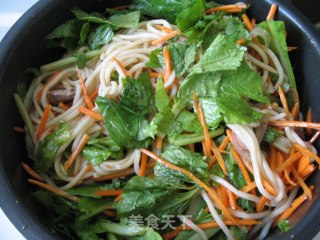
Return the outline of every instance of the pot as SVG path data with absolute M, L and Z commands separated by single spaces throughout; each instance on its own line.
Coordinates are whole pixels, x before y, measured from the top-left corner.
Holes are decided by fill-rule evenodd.
M 27 182 L 27 176 L 21 167 L 20 162 L 27 160 L 27 153 L 25 149 L 24 136 L 13 132 L 13 126 L 22 126 L 22 122 L 13 100 L 13 94 L 16 90 L 18 82 L 22 81 L 30 83 L 32 76 L 25 74 L 25 69 L 42 65 L 58 58 L 61 53 L 45 50 L 40 47 L 45 36 L 57 26 L 71 17 L 70 9 L 75 6 L 87 11 L 102 11 L 107 7 L 113 7 L 126 4 L 126 1 L 111 1 L 93 0 L 89 1 L 69 0 L 40 0 L 22 16 L 4 38 L 0 45 L 0 142 L 0 206 L 17 229 L 28 239 L 56 239 L 60 237 L 50 230 L 50 226 L 46 222 L 46 214 L 30 194 L 30 186 Z M 306 113 L 309 106 L 313 109 L 314 121 L 320 122 L 319 94 L 320 90 L 320 37 L 310 22 L 296 9 L 287 1 L 272 0 L 280 6 L 276 18 L 286 22 L 289 46 L 298 46 L 298 49 L 290 54 L 296 77 L 302 105 L 302 112 Z M 320 175 L 316 173 L 308 179 L 308 184 L 314 184 L 315 188 L 312 201 L 307 201 L 300 207 L 291 220 L 294 227 L 287 233 L 281 233 L 274 229 L 269 235 L 269 239 L 311 239 L 320 229 L 320 219 L 318 215 L 320 211 L 320 201 L 319 197 Z M 268 0 L 242 0 L 251 5 L 248 15 L 256 17 L 258 21 L 264 20 L 272 2 Z M 217 2 L 226 4 L 237 2 L 237 0 L 217 0 Z M 315 146 L 320 150 L 318 141 Z

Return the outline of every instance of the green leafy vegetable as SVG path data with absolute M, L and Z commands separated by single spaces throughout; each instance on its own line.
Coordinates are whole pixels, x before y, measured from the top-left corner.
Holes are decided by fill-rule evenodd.
M 225 35 L 219 34 L 215 39 L 196 65 L 193 69 L 193 72 L 201 73 L 204 72 L 210 72 L 224 70 L 233 70 L 238 68 L 241 64 L 246 48 L 242 47 L 238 45 L 231 39 Z
M 109 190 L 118 189 L 122 188 L 122 183 L 119 181 L 114 181 L 114 182 L 106 184 L 93 184 L 86 186 L 79 186 L 68 189 L 67 192 L 73 195 L 81 196 L 95 198 L 101 198 L 101 197 L 96 195 L 95 193 L 98 191 L 105 190 Z
M 80 32 L 80 45 L 84 45 L 88 37 L 89 32 L 90 28 L 90 23 L 88 22 L 84 24 L 83 25 Z
M 70 129 L 67 123 L 65 122 L 59 122 L 56 130 L 52 133 L 47 136 L 42 140 L 39 143 L 38 150 L 36 155 L 35 168 L 41 172 L 45 173 L 53 166 L 54 160 L 58 151 L 60 147 L 66 143 L 70 138 Z
M 181 31 L 185 31 L 185 30 L 190 28 L 200 20 L 204 14 L 205 7 L 204 5 L 204 1 L 202 0 L 195 0 L 189 1 L 191 0 L 187 1 L 181 1 L 183 5 L 186 5 L 185 2 L 189 2 L 187 6 L 184 6 L 181 12 L 177 15 L 176 22 L 178 26 L 178 27 Z
M 247 185 L 246 184 L 246 183 L 242 173 L 239 167 L 232 154 L 230 152 L 225 159 L 225 163 L 227 168 L 228 174 L 228 179 L 231 184 L 238 189 L 240 189 Z
M 99 49 L 101 46 L 106 44 L 110 42 L 114 34 L 112 29 L 109 24 L 99 26 L 93 33 L 92 32 L 89 36 L 88 42 L 91 49 Z
M 109 24 L 110 26 L 110 22 L 101 14 L 96 12 L 90 13 L 85 12 L 81 10 L 78 8 L 74 8 L 71 10 L 74 15 L 75 15 L 77 19 L 85 21 L 90 22 L 101 24 Z
M 196 176 L 204 181 L 208 181 L 209 177 L 208 167 L 204 157 L 202 155 L 180 147 L 174 146 L 170 146 L 166 151 L 161 154 L 163 158 L 173 164 L 188 170 L 195 174 Z M 192 182 L 190 179 L 181 173 L 170 169 L 162 165 L 157 163 L 154 169 L 155 175 L 168 179 L 173 179 L 182 180 L 186 182 Z
M 87 61 L 87 59 L 86 54 L 82 52 L 77 52 L 79 53 L 75 54 L 76 60 L 76 64 L 79 69 L 80 69 L 84 68 Z
M 49 34 L 47 35 L 46 39 L 50 39 L 69 38 L 78 38 L 82 27 L 83 23 L 77 19 L 71 19 L 69 20 L 68 20 L 64 23 L 56 28 Z
M 291 226 L 288 220 L 281 220 L 279 221 L 278 221 L 277 225 L 279 229 L 283 232 L 288 232 L 291 228 Z
M 271 127 L 267 127 L 266 131 L 263 137 L 263 141 L 264 141 L 271 144 L 272 143 L 279 137 L 283 136 L 283 132 Z
M 220 123 L 223 119 L 223 116 L 220 114 L 218 105 L 215 99 L 213 98 L 199 98 L 199 101 L 204 112 L 206 122 L 209 127 L 213 128 L 217 128 Z
M 114 15 L 108 18 L 108 21 L 118 28 L 135 28 L 138 26 L 140 17 L 140 11 L 135 11 L 127 13 L 123 14 L 120 14 Z
M 143 73 L 136 79 L 131 77 L 127 77 L 122 80 L 124 88 L 123 92 L 123 96 L 121 97 L 120 102 L 121 106 L 134 113 L 143 116 L 149 113 L 154 112 L 154 97 L 150 79 L 148 73 Z
M 139 236 L 135 236 L 129 239 L 134 240 L 160 240 L 164 239 L 160 236 L 160 234 L 156 232 L 156 231 L 151 228 L 147 230 L 144 234 Z

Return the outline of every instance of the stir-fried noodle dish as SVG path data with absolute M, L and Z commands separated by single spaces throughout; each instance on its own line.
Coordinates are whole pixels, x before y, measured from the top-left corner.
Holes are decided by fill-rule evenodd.
M 305 117 L 301 114 L 294 73 L 289 59 L 290 51 L 299 51 L 296 46 L 287 46 L 285 22 L 276 20 L 277 6 L 273 4 L 265 21 L 258 22 L 246 12 L 250 6 L 244 3 L 225 5 L 199 0 L 176 1 L 137 0 L 132 4 L 90 13 L 77 8 L 72 8 L 73 18 L 54 29 L 45 39 L 43 48 L 66 48 L 63 58 L 35 69 L 29 69 L 35 76 L 28 89 L 20 83 L 14 98 L 25 124 L 24 128 L 16 127 L 16 131 L 25 134 L 29 159 L 21 165 L 30 176 L 29 183 L 35 185 L 32 194 L 46 210 L 46 218 L 52 229 L 66 239 L 232 239 L 265 238 L 271 228 L 277 227 L 286 232 L 292 227 L 289 216 L 304 202 L 312 199 L 313 186 L 306 183 L 306 179 L 315 171 L 320 160 L 313 145 L 319 136 L 320 124 L 312 122 L 312 108 Z

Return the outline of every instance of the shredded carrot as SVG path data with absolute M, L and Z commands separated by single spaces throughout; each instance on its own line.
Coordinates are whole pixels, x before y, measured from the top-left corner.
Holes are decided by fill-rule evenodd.
M 240 45 L 244 45 L 245 41 L 246 43 L 246 38 L 242 38 L 238 40 L 237 39 L 236 44 Z
M 176 36 L 181 34 L 180 30 L 175 30 L 171 32 L 158 39 L 152 41 L 151 44 L 154 46 L 158 45 L 165 42 L 170 39 Z
M 142 153 L 141 154 L 141 161 L 140 172 L 140 176 L 144 176 L 146 175 L 147 165 L 147 158 L 148 158 L 146 154 Z
M 36 172 L 36 171 L 26 164 L 22 162 L 21 164 L 24 170 L 31 176 L 40 181 L 44 181 L 44 178 Z
M 171 58 L 169 49 L 166 46 L 163 51 L 164 60 L 165 68 L 164 78 L 164 82 L 168 81 L 169 78 L 171 74 L 172 70 Z
M 313 144 L 319 137 L 320 135 L 320 131 L 317 131 L 309 141 L 309 143 Z
M 84 107 L 79 107 L 79 111 L 83 114 L 84 114 L 98 121 L 103 121 L 103 118 L 101 114 L 97 112 L 96 112 Z
M 231 148 L 231 152 L 235 159 L 242 173 L 247 184 L 251 183 L 252 181 L 246 168 L 240 156 L 232 146 Z
M 296 183 L 292 180 L 291 180 L 290 176 L 291 168 L 289 173 L 289 169 L 285 168 L 287 169 L 284 169 L 284 173 L 286 181 L 291 185 L 293 186 L 297 186 Z
M 180 231 L 185 230 L 192 230 L 192 228 L 188 226 L 184 225 L 174 228 L 176 229 L 172 231 L 167 233 L 162 236 L 164 240 L 169 240 L 175 237 L 179 234 Z M 260 222 L 255 220 L 247 219 L 236 219 L 237 225 L 242 226 L 247 226 L 259 224 Z M 214 221 L 210 222 L 198 224 L 197 225 L 198 227 L 202 229 L 209 229 L 219 227 L 219 225 Z M 234 225 L 234 223 L 228 220 L 224 220 L 225 225 Z
M 63 102 L 59 102 L 58 107 L 66 111 L 70 108 L 65 104 Z
M 218 197 L 214 189 L 210 187 L 199 179 L 191 172 L 187 170 L 177 166 L 171 163 L 166 161 L 160 157 L 153 153 L 145 149 L 141 149 L 141 151 L 158 162 L 159 163 L 165 166 L 165 167 L 181 173 L 182 174 L 186 176 L 192 180 L 197 184 L 206 190 L 211 198 L 213 200 L 217 203 L 220 208 L 228 220 L 237 225 L 239 225 L 238 224 L 228 210 L 223 204 L 219 198 Z
M 276 4 L 272 4 L 269 12 L 267 16 L 266 20 L 272 20 L 274 17 L 278 7 Z
M 231 141 L 232 137 L 232 133 L 233 134 L 231 130 L 229 129 L 227 129 L 226 132 L 227 135 L 230 141 Z
M 309 128 L 313 129 L 320 130 L 320 123 L 305 122 L 301 121 L 271 121 L 268 123 L 270 126 L 281 127 L 298 127 Z
M 79 198 L 68 193 L 58 188 L 42 182 L 31 179 L 28 179 L 28 182 L 43 188 L 48 190 L 60 196 L 68 199 L 72 201 L 78 202 L 79 200 Z
M 299 185 L 301 186 L 304 191 L 304 192 L 309 199 L 312 200 L 312 193 L 311 191 L 300 176 L 297 172 L 295 168 L 292 168 L 292 172 Z
M 289 208 L 279 217 L 278 221 L 284 220 L 290 217 L 295 210 L 308 198 L 306 194 L 304 192 L 303 194 L 294 200 Z M 310 187 L 311 192 L 314 188 L 314 186 L 310 186 Z
M 232 13 L 236 12 L 240 12 L 248 6 L 245 4 L 232 4 L 230 5 L 226 5 L 214 7 L 206 10 L 205 13 L 207 14 L 219 11 L 232 12 Z
M 250 192 L 256 188 L 257 187 L 255 181 L 252 181 L 252 182 L 248 184 L 244 187 L 241 189 L 241 191 L 246 192 Z
M 122 198 L 122 194 L 120 194 L 113 200 L 116 202 L 120 202 Z
M 101 190 L 94 193 L 96 194 L 94 195 L 99 196 L 107 197 L 112 196 L 117 196 L 121 194 L 122 194 L 123 191 L 121 190 Z
M 193 144 L 188 144 L 188 145 L 190 149 L 190 150 L 194 152 L 195 150 L 195 145 Z
M 21 127 L 14 127 L 13 130 L 18 133 L 25 133 L 25 129 Z
M 316 168 L 314 164 L 311 164 L 307 166 L 303 171 L 301 175 L 301 177 L 305 178 L 311 174 Z
M 273 171 L 277 166 L 276 165 L 277 161 L 276 160 L 276 150 L 274 146 L 272 145 L 270 145 L 270 155 L 271 161 L 270 166 Z
M 254 29 L 255 26 L 256 28 L 256 19 L 254 18 L 251 19 L 251 23 Z
M 116 212 L 113 210 L 107 209 L 109 210 L 104 211 L 103 213 L 107 216 L 111 218 L 114 218 L 116 216 Z
M 82 150 L 86 144 L 89 140 L 90 138 L 88 134 L 84 134 L 80 141 L 78 145 L 72 153 L 68 159 L 64 164 L 64 167 L 66 170 L 69 169 L 79 155 Z
M 296 165 L 298 165 L 298 169 L 297 170 L 300 175 L 302 175 L 303 170 L 310 164 L 310 157 L 308 155 L 304 155 L 299 161 L 300 162 Z
M 156 149 L 157 149 L 161 152 L 162 151 L 163 139 L 161 137 L 157 137 L 156 140 Z
M 205 145 L 204 152 L 205 156 L 209 157 L 210 155 L 211 142 L 212 142 L 210 137 L 207 125 L 202 107 L 200 106 L 199 102 L 195 93 L 193 93 L 193 96 L 194 106 L 198 115 L 199 120 L 202 126 L 205 138 Z M 219 162 L 219 159 L 218 160 Z
M 51 105 L 46 105 L 44 111 L 44 112 L 41 119 L 36 135 L 36 138 L 38 141 L 45 130 L 45 127 L 51 111 L 52 107 Z
M 228 145 L 230 141 L 230 138 L 228 134 L 224 139 L 220 145 L 218 149 L 221 154 L 223 151 Z M 216 155 L 214 155 L 210 161 L 208 165 L 208 168 L 211 169 L 211 168 L 214 164 L 216 160 Z
M 222 204 L 223 202 L 224 206 L 228 207 L 229 205 L 229 201 L 227 193 L 225 188 L 221 185 L 220 186 L 219 184 L 218 189 L 220 189 Z
M 98 89 L 96 89 L 91 93 L 90 97 L 92 100 L 96 99 L 96 98 L 98 95 Z
M 123 72 L 125 76 L 131 76 L 128 72 L 126 68 L 124 66 L 117 58 L 113 57 L 112 60 L 117 63 Z
M 249 32 L 251 32 L 253 30 L 253 26 L 252 26 L 251 22 L 246 14 L 242 14 L 242 18 Z
M 235 195 L 228 189 L 226 189 L 226 192 L 229 200 L 229 204 L 231 208 L 231 209 L 235 210 L 239 208 L 238 207 L 235 197 Z
M 167 33 L 170 33 L 174 31 L 175 30 L 173 30 L 161 25 L 156 25 L 157 28 Z
M 89 109 L 92 109 L 94 106 L 90 97 L 87 92 L 83 77 L 82 76 L 78 68 L 77 70 L 78 76 L 80 80 L 82 93 L 84 99 Z
M 312 122 L 312 112 L 310 107 L 309 106 L 306 118 L 306 122 Z M 308 128 L 307 127 L 306 132 L 310 137 L 312 134 L 312 129 Z
M 149 76 L 155 78 L 157 78 L 161 75 L 163 75 L 157 72 L 149 72 Z
M 257 206 L 257 212 L 261 212 L 263 210 L 266 203 L 268 199 L 264 196 L 262 195 L 259 202 Z
M 299 112 L 299 104 L 300 103 L 296 102 L 291 112 L 291 114 L 294 120 L 297 119 Z
M 302 154 L 300 152 L 296 152 L 296 153 L 292 155 L 279 166 L 275 169 L 275 172 L 279 173 L 283 171 L 286 168 L 291 165 L 302 157 Z
M 314 153 L 308 149 L 298 144 L 293 144 L 294 147 L 300 152 L 309 156 L 316 161 L 317 161 L 318 164 L 320 164 L 320 158 Z
M 298 47 L 290 46 L 288 46 L 287 49 L 288 52 L 294 51 L 294 50 L 298 49 Z
M 49 79 L 42 87 L 37 94 L 36 97 L 38 101 L 41 99 L 44 89 L 48 86 L 48 84 L 54 80 L 61 72 L 62 71 L 58 71 L 52 75 Z
M 285 93 L 280 85 L 278 91 L 280 98 L 280 102 L 281 100 L 282 105 L 284 108 L 286 115 L 287 120 L 291 119 L 290 118 L 290 113 L 286 97 Z
M 283 157 L 281 153 L 280 152 L 279 150 L 277 153 L 277 166 L 281 165 L 283 162 Z
M 214 141 L 211 141 L 211 149 L 214 154 L 215 158 L 216 156 L 217 161 L 223 172 L 226 176 L 228 176 L 228 172 L 223 158 L 216 145 Z

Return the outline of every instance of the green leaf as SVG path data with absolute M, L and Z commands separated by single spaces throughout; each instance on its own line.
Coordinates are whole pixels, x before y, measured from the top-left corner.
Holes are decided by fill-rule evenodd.
M 108 18 L 108 21 L 118 28 L 135 28 L 138 26 L 140 17 L 140 11 L 134 11 L 127 13 L 114 15 Z
M 147 230 L 143 235 L 137 236 L 132 237 L 131 240 L 162 240 L 163 238 L 162 239 L 161 235 L 151 228 Z
M 240 189 L 247 185 L 246 184 L 244 177 L 236 161 L 231 153 L 227 155 L 226 159 L 225 157 L 225 163 L 227 168 L 228 176 L 229 183 L 232 184 L 235 188 Z
M 248 98 L 264 103 L 268 103 L 268 97 L 264 96 L 262 88 L 262 79 L 260 75 L 256 72 L 250 69 L 244 61 L 239 68 L 235 70 L 227 71 L 222 71 L 222 78 L 220 90 L 223 94 L 232 95 L 237 95 Z
M 88 37 L 88 35 L 90 27 L 90 23 L 88 22 L 87 22 L 84 24 L 83 25 L 81 29 L 80 36 L 80 45 L 84 45 Z
M 237 44 L 231 39 L 225 35 L 219 34 L 215 39 L 196 65 L 192 71 L 197 73 L 208 72 L 218 71 L 225 70 L 233 70 L 238 68 L 241 64 L 246 48 L 242 47 Z
M 53 166 L 56 155 L 60 147 L 66 143 L 67 143 L 70 138 L 71 134 L 70 133 L 70 129 L 67 123 L 65 122 L 59 122 L 56 130 L 52 133 L 47 136 L 42 140 L 39 143 L 38 150 L 36 155 L 35 168 L 41 172 L 45 173 Z
M 174 146 L 170 146 L 166 151 L 161 154 L 163 158 L 173 164 L 188 170 L 204 181 L 208 181 L 209 177 L 208 165 L 205 161 L 205 157 L 199 154 L 183 148 Z M 181 173 L 170 169 L 162 165 L 157 163 L 154 169 L 155 175 L 168 179 L 173 179 L 182 180 L 186 182 L 192 182 L 192 180 Z
M 17 93 L 21 99 L 23 101 L 27 93 L 27 87 L 26 82 L 20 81 L 19 80 L 17 87 Z
M 277 225 L 279 229 L 283 232 L 288 232 L 291 228 L 291 226 L 288 220 L 281 220 L 279 221 L 278 221 Z
M 204 113 L 205 119 L 208 126 L 214 129 L 218 127 L 220 123 L 223 119 L 223 115 L 221 115 L 219 111 L 219 107 L 216 100 L 214 98 L 210 98 L 206 97 L 204 98 L 199 98 L 199 101 Z
M 190 1 L 181 1 L 183 5 L 185 2 L 189 2 L 187 6 L 184 6 L 184 7 L 181 12 L 177 15 L 176 22 L 178 26 L 178 28 L 182 31 L 186 31 L 184 30 L 188 29 L 193 26 L 201 19 L 204 14 L 205 7 L 204 5 L 204 1 L 202 0 L 194 0 Z
M 160 218 L 164 215 L 177 215 L 182 213 L 193 198 L 199 193 L 199 189 L 195 188 L 186 192 L 178 192 L 178 190 L 186 187 L 167 182 L 169 180 L 157 177 L 150 178 L 135 176 L 129 180 L 123 190 L 122 199 L 116 206 L 118 214 L 122 217 L 128 217 L 132 215 L 139 215 L 147 217 L 153 213 L 156 217 Z
M 99 26 L 94 32 L 92 32 L 89 36 L 88 42 L 91 49 L 98 49 L 102 46 L 110 42 L 114 34 L 112 29 L 109 24 Z
M 248 231 L 246 227 L 242 226 L 241 227 L 235 226 L 231 226 L 230 229 L 230 231 L 235 240 L 247 240 L 248 238 Z
M 259 26 L 268 31 L 272 38 L 272 41 L 270 47 L 276 54 L 278 56 L 285 73 L 288 76 L 291 87 L 295 89 L 296 88 L 296 84 L 294 75 L 293 71 L 288 52 L 288 49 L 286 41 L 286 30 L 285 23 L 282 21 L 277 21 L 269 20 L 271 21 L 266 21 L 259 24 Z
M 79 69 L 81 69 L 85 67 L 87 60 L 86 54 L 82 52 L 79 52 L 73 56 L 77 57 L 76 58 L 76 64 Z
M 92 231 L 98 234 L 109 232 L 122 236 L 132 237 L 131 236 L 143 235 L 149 228 L 145 227 L 141 227 L 136 225 L 128 225 L 120 223 L 116 223 L 106 220 L 100 220 L 95 224 L 90 226 L 91 231 Z
M 162 62 L 160 62 L 160 55 L 162 55 L 163 48 L 162 50 L 162 48 L 158 48 L 154 50 L 150 53 L 149 57 L 149 61 L 148 61 L 145 66 L 151 68 L 161 68 L 163 65 L 164 64 L 162 60 Z
M 130 77 L 126 77 L 123 81 L 124 90 L 120 101 L 121 106 L 125 108 L 129 111 L 135 114 L 143 116 L 154 111 L 154 97 L 151 82 L 148 73 L 143 73 L 136 79 Z
M 103 207 L 101 206 L 111 207 L 113 203 L 113 201 L 106 201 L 106 199 L 97 199 L 89 198 L 83 197 L 85 198 L 80 198 L 80 201 L 78 202 L 79 210 L 84 213 L 89 213 L 94 211 L 97 209 Z
M 143 117 L 139 116 L 124 108 L 118 103 L 116 101 L 106 98 L 98 97 L 96 101 L 100 112 L 104 118 L 105 124 L 113 141 L 119 146 L 124 146 L 128 148 L 133 147 L 133 148 L 146 147 L 150 144 L 150 137 L 153 137 L 155 133 L 154 129 L 150 128 L 145 129 L 148 124 L 147 120 Z
M 122 151 L 113 151 L 107 148 L 100 148 L 93 146 L 87 146 L 82 150 L 82 154 L 86 159 L 89 162 L 93 165 L 98 165 L 106 161 L 111 158 L 117 159 L 115 158 L 121 158 L 123 155 Z
M 246 124 L 250 123 L 255 122 L 260 119 L 263 115 L 263 114 L 256 111 L 248 104 L 248 102 L 239 96 L 233 95 L 221 95 L 216 99 L 219 107 L 219 111 L 224 117 L 225 122 L 229 124 Z
M 47 35 L 46 39 L 51 39 L 70 38 L 78 38 L 82 27 L 83 23 L 77 19 L 71 19 L 69 20 L 68 20 L 64 23 L 56 28 L 49 34 Z
M 264 141 L 271 144 L 272 143 L 279 137 L 283 136 L 283 132 L 271 127 L 267 127 L 266 131 L 263 137 L 263 141 Z
M 77 19 L 85 21 L 90 22 L 101 24 L 109 24 L 110 26 L 110 22 L 101 14 L 96 12 L 90 13 L 85 12 L 81 10 L 78 8 L 73 8 L 71 11 L 75 16 Z

